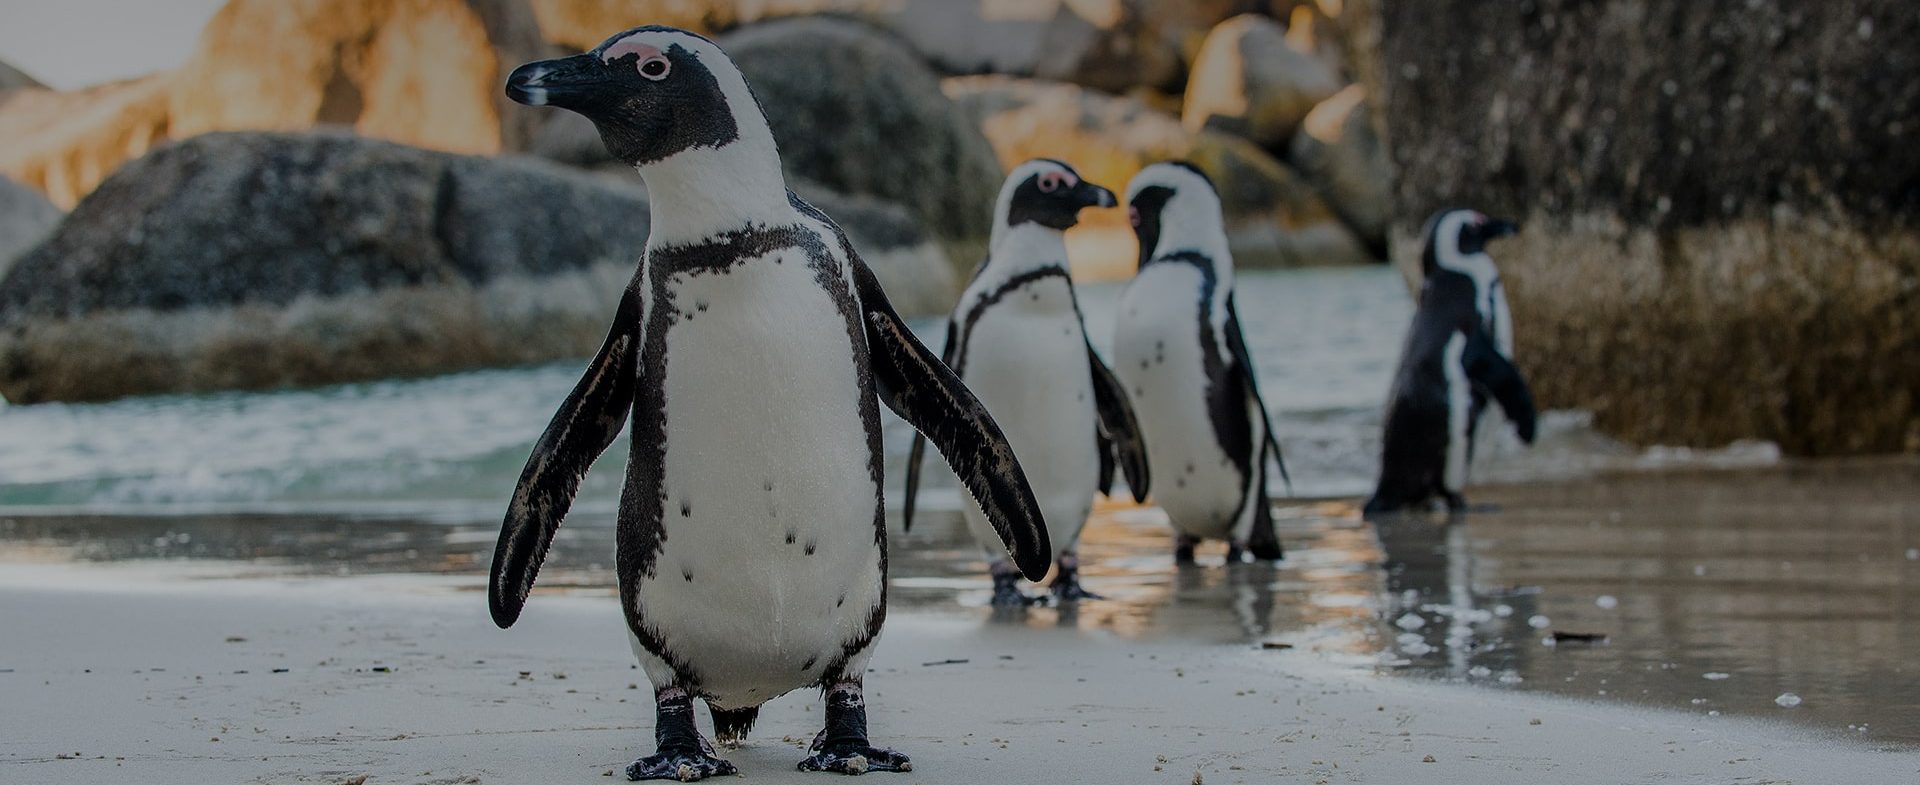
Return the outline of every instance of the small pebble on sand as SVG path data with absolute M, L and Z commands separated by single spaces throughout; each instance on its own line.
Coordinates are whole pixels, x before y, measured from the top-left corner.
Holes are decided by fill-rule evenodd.
M 1776 705 L 1785 708 L 1794 708 L 1802 704 L 1802 698 L 1795 693 L 1787 692 L 1778 696 L 1775 700 Z

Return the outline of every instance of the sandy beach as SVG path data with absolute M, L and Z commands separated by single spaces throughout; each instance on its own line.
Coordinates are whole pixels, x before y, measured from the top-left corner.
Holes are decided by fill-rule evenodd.
M 610 597 L 541 593 L 511 632 L 490 625 L 477 579 L 430 576 L 326 578 L 235 575 L 232 569 L 14 563 L 0 571 L 0 705 L 0 782 L 41 784 L 110 782 L 437 783 L 601 782 L 651 747 L 651 706 Z M 1847 738 L 1735 717 L 1708 717 L 1374 676 L 1309 652 L 1178 640 L 1125 640 L 1105 631 L 988 623 L 984 609 L 899 612 L 891 619 L 868 681 L 874 738 L 914 756 L 915 772 L 872 776 L 906 785 L 991 782 L 1222 783 L 1472 782 L 1477 783 L 1900 783 L 1920 777 L 1920 752 L 1878 750 Z M 749 782 L 818 782 L 792 768 L 820 722 L 816 696 L 795 692 L 770 704 L 746 747 L 727 753 Z

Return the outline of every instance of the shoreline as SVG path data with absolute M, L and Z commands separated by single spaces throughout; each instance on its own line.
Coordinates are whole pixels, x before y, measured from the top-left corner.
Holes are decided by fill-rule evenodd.
M 0 568 L 0 626 L 28 631 L 0 649 L 0 699 L 15 709 L 0 719 L 0 780 L 54 783 L 120 780 L 339 783 L 366 774 L 368 783 L 595 782 L 651 749 L 651 708 L 611 597 L 538 592 L 520 626 L 501 632 L 488 623 L 477 577 L 387 575 L 347 578 L 182 576 L 175 565 L 13 564 Z M 1880 749 L 1840 735 L 1752 719 L 1714 717 L 1373 675 L 1301 649 L 1278 651 L 1169 638 L 1129 639 L 1105 631 L 989 623 L 978 609 L 946 614 L 909 609 L 891 617 L 868 679 L 874 739 L 915 756 L 911 775 L 874 775 L 904 785 L 994 781 L 1191 782 L 1196 772 L 1209 783 L 1412 781 L 1584 783 L 1603 771 L 1614 781 L 1898 782 L 1920 773 L 1920 751 Z M 746 747 L 726 753 L 749 782 L 816 782 L 820 777 L 791 770 L 819 720 L 817 697 L 803 690 L 771 702 Z

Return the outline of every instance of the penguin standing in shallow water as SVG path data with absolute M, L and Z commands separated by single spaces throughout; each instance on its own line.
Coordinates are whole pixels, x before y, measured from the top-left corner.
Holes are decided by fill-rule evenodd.
M 493 618 L 503 628 L 515 622 L 582 475 L 631 417 L 631 454 L 618 517 L 617 582 L 633 649 L 656 692 L 658 751 L 627 767 L 629 779 L 696 779 L 735 772 L 695 729 L 693 698 L 707 701 L 719 740 L 734 743 L 751 727 L 762 703 L 795 689 L 817 685 L 826 697 L 825 725 L 799 768 L 850 773 L 911 769 L 907 756 L 869 745 L 862 680 L 885 614 L 887 561 L 878 399 L 931 438 L 983 509 L 1024 575 L 1042 578 L 1053 556 L 1037 505 L 1002 431 L 956 376 L 912 336 L 848 241 L 830 219 L 787 192 L 770 127 L 741 74 L 721 50 L 703 37 L 671 28 L 645 27 L 618 34 L 587 54 L 523 65 L 509 76 L 507 94 L 523 104 L 563 107 L 591 118 L 612 154 L 638 167 L 651 193 L 652 229 L 640 269 L 624 295 L 607 340 L 538 442 L 510 502 L 491 570 L 489 596 Z
M 1274 529 L 1267 491 L 1266 460 L 1276 460 L 1285 479 L 1287 470 L 1262 399 L 1234 303 L 1233 272 L 1218 196 L 1208 177 L 1187 163 L 1176 162 L 1151 165 L 1136 175 L 1128 187 L 1129 212 L 1140 246 L 1140 268 L 1122 295 L 1116 319 L 1114 344 L 1115 370 L 1133 404 L 1143 432 L 1154 483 L 1153 496 L 1178 533 L 1176 561 L 1191 564 L 1194 546 L 1202 539 L 1228 540 L 1230 564 L 1249 554 L 1256 560 L 1276 560 L 1284 554 Z
M 1385 425 L 1381 474 L 1376 490 L 1364 508 L 1368 516 L 1387 514 L 1425 504 L 1437 497 L 1443 499 L 1452 513 L 1465 511 L 1463 490 L 1472 453 L 1475 421 L 1489 398 L 1498 403 L 1522 440 L 1530 444 L 1535 436 L 1535 405 L 1523 377 L 1501 349 L 1498 325 L 1507 321 L 1492 262 L 1484 250 L 1488 241 L 1513 234 L 1516 226 L 1466 209 L 1439 213 L 1428 225 L 1422 263 L 1425 280 L 1390 398 Z
M 1036 159 L 1014 168 L 997 197 L 989 254 L 962 295 L 949 320 L 943 358 L 1003 425 L 1040 502 L 1058 568 L 1050 591 L 1063 602 L 1096 597 L 1079 585 L 1074 546 L 1089 514 L 1096 488 L 1106 493 L 1115 462 L 1124 470 L 1135 500 L 1145 500 L 1149 479 L 1138 426 L 1120 384 L 1089 344 L 1067 265 L 1064 231 L 1077 223 L 1081 209 L 1115 206 L 1111 191 L 1083 180 L 1074 169 L 1058 160 Z M 1034 602 L 1017 589 L 1018 571 L 1002 557 L 991 561 L 995 605 L 1025 605 Z M 903 521 L 911 529 L 925 439 L 916 435 L 908 462 Z M 998 539 L 983 512 L 971 504 L 963 511 L 972 532 L 990 552 L 999 551 Z

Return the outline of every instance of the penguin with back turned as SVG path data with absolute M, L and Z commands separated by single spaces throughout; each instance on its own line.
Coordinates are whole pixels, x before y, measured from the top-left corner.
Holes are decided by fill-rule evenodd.
M 1089 343 L 1067 264 L 1065 231 L 1076 224 L 1082 208 L 1115 206 L 1113 193 L 1081 178 L 1071 166 L 1052 159 L 1034 159 L 1015 167 L 998 195 L 989 251 L 949 318 L 943 358 L 1004 427 L 1039 500 L 1058 567 L 1050 592 L 1062 603 L 1096 597 L 1079 584 L 1075 544 L 1091 510 L 1094 492 L 1109 492 L 1115 463 L 1124 471 L 1134 499 L 1145 500 L 1149 479 L 1139 427 L 1119 382 Z M 1034 602 L 1017 589 L 1018 571 L 1002 558 L 991 561 L 995 605 L 1025 605 Z M 911 529 L 925 438 L 917 435 L 909 455 L 903 515 L 904 527 Z M 997 539 L 981 511 L 970 504 L 963 512 L 976 538 L 991 551 L 998 550 Z
M 1001 429 L 959 379 L 910 333 L 842 232 L 827 217 L 787 191 L 768 122 L 737 67 L 711 40 L 673 28 L 643 27 L 620 33 L 588 53 L 523 65 L 509 76 L 506 92 L 519 103 L 565 108 L 591 118 L 611 153 L 636 167 L 649 188 L 652 218 L 647 248 L 603 346 L 536 445 L 510 502 L 491 569 L 489 597 L 493 619 L 503 629 L 516 621 L 583 474 L 631 420 L 631 455 L 618 515 L 617 582 L 632 649 L 655 690 L 657 751 L 626 768 L 629 779 L 695 779 L 735 773 L 695 728 L 693 699 L 706 700 L 720 741 L 737 741 L 751 727 L 762 703 L 795 689 L 818 686 L 826 699 L 825 724 L 799 768 L 847 773 L 912 769 L 907 756 L 869 744 L 862 682 L 886 611 L 887 536 L 883 506 L 880 401 L 928 436 L 948 460 L 1025 576 L 1038 579 L 1047 573 L 1053 554 L 1036 500 Z
M 1153 497 L 1177 532 L 1176 562 L 1192 563 L 1194 546 L 1203 539 L 1228 540 L 1230 564 L 1248 555 L 1263 561 L 1277 560 L 1284 554 L 1275 531 L 1268 496 L 1266 462 L 1276 461 L 1285 480 L 1285 463 L 1262 398 L 1235 305 L 1233 268 L 1218 195 L 1209 177 L 1188 163 L 1170 162 L 1145 167 L 1129 182 L 1127 204 L 1139 245 L 1139 269 L 1121 297 L 1115 322 L 1114 367 L 1142 427 L 1154 482 Z
M 1455 209 L 1441 212 L 1428 223 L 1421 262 L 1425 279 L 1387 407 L 1380 479 L 1364 510 L 1372 518 L 1443 500 L 1453 514 L 1465 511 L 1464 489 L 1473 448 L 1475 425 L 1488 400 L 1497 402 L 1523 442 L 1533 442 L 1536 426 L 1535 404 L 1524 378 L 1508 358 L 1511 336 L 1510 320 L 1486 243 L 1515 233 L 1516 225 L 1472 211 Z

